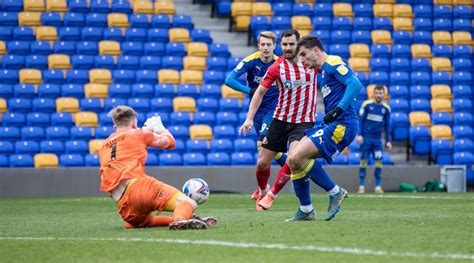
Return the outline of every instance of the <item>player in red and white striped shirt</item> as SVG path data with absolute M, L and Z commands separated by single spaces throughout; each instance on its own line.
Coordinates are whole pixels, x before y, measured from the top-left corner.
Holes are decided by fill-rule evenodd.
M 264 209 L 269 209 L 277 193 L 282 189 L 289 179 L 291 174 L 291 170 L 287 164 L 282 167 L 278 174 L 274 185 L 271 190 L 267 189 L 267 184 L 270 173 L 270 165 L 277 153 L 287 151 L 288 142 L 290 153 L 299 140 L 305 136 L 304 131 L 314 126 L 316 110 L 317 86 L 316 76 L 319 69 L 309 69 L 303 62 L 298 59 L 297 52 L 297 43 L 300 37 L 298 31 L 290 29 L 282 32 L 281 45 L 284 55 L 277 60 L 268 70 L 263 80 L 256 91 L 252 99 L 246 119 L 239 131 L 245 133 L 251 130 L 255 114 L 261 103 L 264 95 L 271 88 L 273 83 L 276 83 L 276 87 L 279 91 L 279 100 L 274 113 L 273 120 L 267 134 L 262 143 L 262 147 L 258 158 L 256 175 L 260 191 L 260 195 L 256 204 Z

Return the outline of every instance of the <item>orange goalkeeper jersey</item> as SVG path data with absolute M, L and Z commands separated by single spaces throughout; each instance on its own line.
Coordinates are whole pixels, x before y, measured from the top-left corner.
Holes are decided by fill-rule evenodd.
M 119 185 L 122 180 L 145 177 L 145 164 L 147 157 L 147 148 L 153 141 L 155 136 L 152 132 L 139 129 L 135 129 L 111 134 L 102 145 L 99 151 L 101 182 L 100 190 L 104 192 L 109 192 Z

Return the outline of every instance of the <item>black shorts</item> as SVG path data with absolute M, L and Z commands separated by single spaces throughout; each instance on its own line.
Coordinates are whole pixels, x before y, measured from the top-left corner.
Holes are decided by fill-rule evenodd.
M 275 119 L 273 119 L 269 128 L 267 135 L 263 140 L 262 147 L 275 152 L 287 152 L 287 145 L 294 141 L 298 141 L 302 139 L 305 135 L 304 131 L 314 126 L 314 122 L 296 123 L 291 123 L 285 122 Z

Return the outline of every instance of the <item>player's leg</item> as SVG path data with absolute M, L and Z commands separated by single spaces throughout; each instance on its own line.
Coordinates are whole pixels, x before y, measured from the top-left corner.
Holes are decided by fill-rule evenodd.
M 367 162 L 369 154 L 370 149 L 368 146 L 368 142 L 364 141 L 362 144 L 360 149 L 361 153 L 361 158 L 359 170 L 359 188 L 358 193 L 364 193 L 365 191 L 365 182 L 367 166 Z
M 383 190 L 381 185 L 382 181 L 382 176 L 381 178 L 382 172 L 382 166 L 383 150 L 382 143 L 381 141 L 374 144 L 373 148 L 373 152 L 375 163 L 374 178 L 375 176 L 375 193 L 383 193 Z

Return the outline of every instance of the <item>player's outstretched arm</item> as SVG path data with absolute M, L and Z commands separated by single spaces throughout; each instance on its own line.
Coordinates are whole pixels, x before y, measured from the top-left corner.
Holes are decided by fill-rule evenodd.
M 174 138 L 170 132 L 165 128 L 161 120 L 160 116 L 154 116 L 147 119 L 142 129 L 145 131 L 151 132 L 145 135 L 151 139 L 147 145 L 155 148 L 167 150 L 171 150 L 175 148 L 176 142 Z
M 249 110 L 247 114 L 247 117 L 243 125 L 239 128 L 239 133 L 243 133 L 244 135 L 252 129 L 253 124 L 253 120 L 256 113 L 262 102 L 262 100 L 268 89 L 260 85 L 254 94 L 250 103 Z
M 238 80 L 238 78 L 242 75 L 243 71 L 236 72 L 235 70 L 231 72 L 230 72 L 226 78 L 225 81 L 225 85 L 226 85 L 235 90 L 243 93 L 250 94 L 252 97 L 255 90 L 253 90 L 249 87 L 240 83 Z

